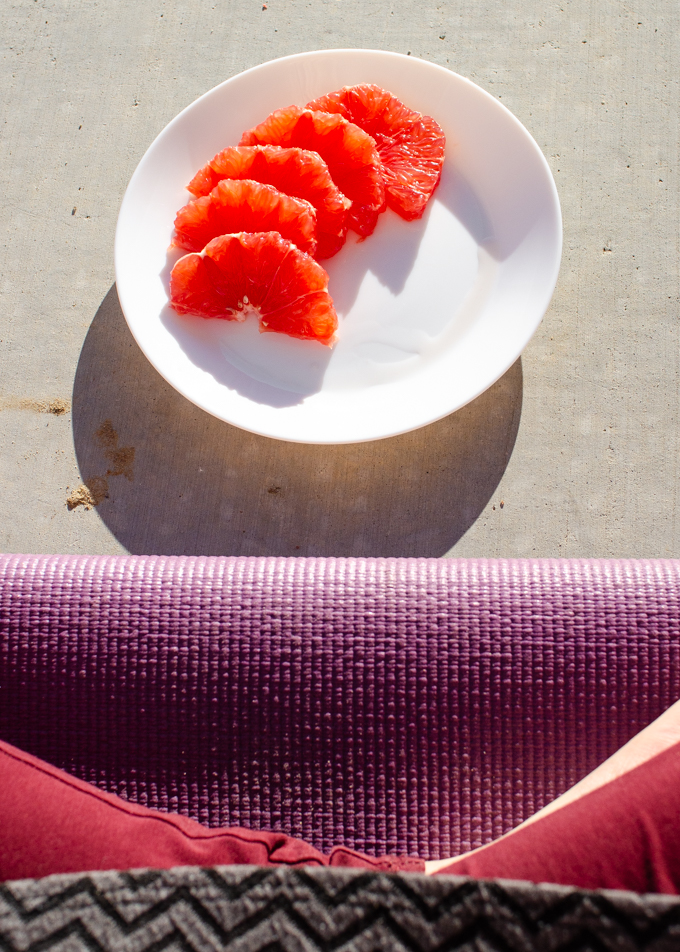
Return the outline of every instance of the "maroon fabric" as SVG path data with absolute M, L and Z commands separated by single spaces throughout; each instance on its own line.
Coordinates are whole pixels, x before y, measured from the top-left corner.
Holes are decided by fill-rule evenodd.
M 343 866 L 390 871 L 424 871 L 423 861 L 412 857 L 371 858 L 339 845 L 327 857 L 304 842 L 284 834 L 235 828 L 210 830 L 189 819 L 146 809 L 101 791 L 0 740 L 0 881 L 91 870 L 230 864 Z M 438 874 L 562 883 L 591 889 L 604 888 L 675 894 L 680 891 L 680 745 L 676 745 L 633 771 L 468 858 L 450 864 Z
M 284 830 L 327 852 L 337 842 L 377 855 L 393 852 L 445 857 L 484 844 L 517 825 L 587 773 L 680 697 L 680 561 L 213 558 L 8 555 L 0 557 L 0 737 L 124 799 L 189 816 L 210 827 L 231 826 Z
M 464 875 L 482 879 L 515 879 L 571 885 L 589 889 L 607 888 L 678 895 L 680 891 L 680 744 L 674 746 L 619 778 L 538 820 L 508 837 L 446 867 L 439 874 Z
M 35 878 L 57 873 L 150 867 L 161 868 L 189 865 L 212 866 L 230 864 L 344 866 L 393 871 L 406 870 L 422 871 L 425 864 L 415 858 L 383 857 L 375 859 L 341 847 L 326 856 L 304 842 L 281 833 L 254 831 L 236 828 L 210 830 L 187 818 L 150 810 L 99 790 L 0 740 L 0 880 Z

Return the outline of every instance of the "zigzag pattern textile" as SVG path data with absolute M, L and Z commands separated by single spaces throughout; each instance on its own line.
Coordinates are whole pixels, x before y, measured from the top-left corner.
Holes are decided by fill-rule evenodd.
M 377 874 L 345 870 L 226 867 L 61 876 L 11 882 L 0 886 L 0 947 L 7 952 L 54 950 L 113 952 L 158 952 L 164 948 L 203 951 L 228 948 L 240 952 L 314 952 L 332 950 L 343 952 L 465 950 L 491 952 L 579 952 L 589 950 L 675 952 L 680 946 L 680 899 L 620 892 L 585 892 L 565 887 L 506 882 L 481 882 L 455 877 Z

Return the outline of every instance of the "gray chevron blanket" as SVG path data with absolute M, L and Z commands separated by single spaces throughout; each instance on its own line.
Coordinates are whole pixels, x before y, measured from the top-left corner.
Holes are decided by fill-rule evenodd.
M 484 952 L 580 952 L 635 952 L 677 952 L 680 948 L 680 898 L 617 892 L 587 892 L 567 887 L 513 882 L 480 882 L 457 877 L 380 874 L 351 870 L 236 867 L 62 875 L 0 884 L 0 949 L 12 952 L 47 950 L 102 952 L 157 952 L 168 949 L 205 951 L 229 948 L 239 952 L 317 952 L 323 950 L 422 952 L 465 950 Z

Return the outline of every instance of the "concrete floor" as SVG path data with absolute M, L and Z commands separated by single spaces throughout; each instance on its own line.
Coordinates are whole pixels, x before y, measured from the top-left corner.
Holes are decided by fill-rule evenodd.
M 680 556 L 678 490 L 680 202 L 678 168 L 679 52 L 676 3 L 533 0 L 420 0 L 265 0 L 172 1 L 6 0 L 1 6 L 3 129 L 0 145 L 3 202 L 0 260 L 0 550 L 47 552 L 323 555 L 610 556 Z M 113 286 L 113 239 L 117 213 L 126 184 L 146 147 L 173 116 L 205 90 L 248 67 L 293 52 L 333 47 L 366 47 L 406 52 L 452 68 L 503 100 L 537 139 L 555 174 L 564 216 L 565 247 L 559 286 L 543 324 L 519 362 L 492 389 L 463 410 L 421 431 L 377 443 L 328 448 L 281 443 L 245 433 L 204 414 L 173 391 L 150 366 L 129 334 Z

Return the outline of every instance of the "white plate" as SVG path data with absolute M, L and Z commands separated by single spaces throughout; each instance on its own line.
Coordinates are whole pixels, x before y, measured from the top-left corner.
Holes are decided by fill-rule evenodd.
M 515 361 L 535 331 L 552 297 L 559 269 L 562 234 L 558 195 L 548 164 L 530 134 L 504 106 L 473 83 L 448 70 L 408 56 L 367 50 L 331 50 L 290 56 L 253 68 L 221 84 L 180 113 L 153 142 L 133 175 L 123 201 L 116 233 L 115 259 L 118 294 L 131 331 L 153 366 L 183 395 L 213 415 L 252 432 L 284 440 L 313 443 L 348 443 L 384 438 L 423 426 L 465 405 L 494 383 Z M 342 86 L 365 82 L 376 83 L 441 124 L 448 138 L 443 178 L 421 221 L 406 223 L 388 209 L 371 238 L 359 244 L 352 233 L 338 256 L 323 262 L 340 320 L 339 341 L 333 349 L 275 334 L 259 334 L 254 317 L 243 324 L 179 316 L 168 307 L 168 275 L 178 251 L 168 253 L 175 213 L 190 197 L 184 187 L 203 164 L 278 107 L 308 101 Z

